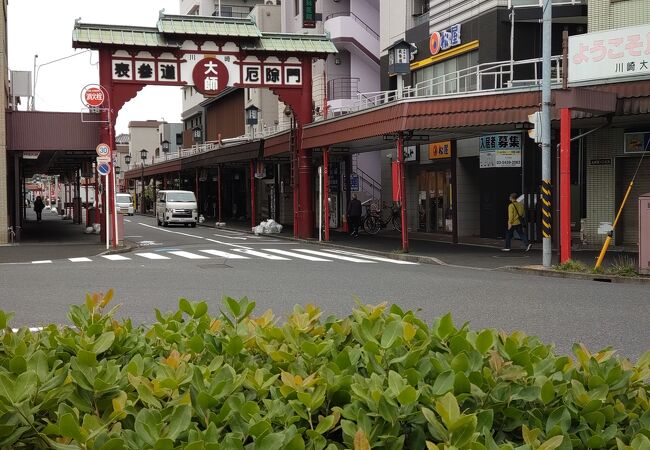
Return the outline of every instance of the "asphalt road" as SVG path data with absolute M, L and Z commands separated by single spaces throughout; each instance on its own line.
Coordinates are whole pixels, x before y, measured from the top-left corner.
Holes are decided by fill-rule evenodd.
M 264 236 L 256 237 L 236 232 L 207 228 L 157 227 L 153 218 L 134 216 L 125 224 L 126 238 L 140 244 L 139 250 L 121 255 L 80 257 L 66 254 L 63 246 L 60 258 L 40 263 L 0 264 L 0 308 L 15 312 L 14 326 L 36 326 L 52 322 L 67 323 L 66 314 L 68 304 L 82 302 L 86 292 L 116 290 L 116 301 L 123 305 L 120 314 L 147 323 L 154 320 L 154 308 L 169 310 L 176 307 L 179 297 L 207 300 L 216 314 L 222 295 L 247 296 L 256 301 L 259 314 L 270 307 L 280 317 L 290 311 L 295 304 L 316 303 L 328 314 L 347 315 L 354 306 L 355 296 L 366 303 L 395 302 L 403 308 L 416 310 L 428 322 L 450 310 L 458 324 L 470 320 L 472 328 L 490 327 L 512 331 L 518 329 L 555 343 L 559 352 L 569 352 L 573 342 L 583 342 L 594 350 L 609 346 L 634 359 L 650 348 L 650 294 L 647 286 L 611 284 L 577 280 L 548 278 L 490 270 L 480 270 L 383 260 L 362 252 L 348 254 L 323 247 Z

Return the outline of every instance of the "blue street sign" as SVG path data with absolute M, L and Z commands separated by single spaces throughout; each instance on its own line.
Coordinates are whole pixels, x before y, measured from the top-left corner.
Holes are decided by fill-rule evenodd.
M 97 170 L 100 175 L 108 175 L 110 172 L 110 168 L 109 164 L 105 163 L 103 163 L 98 165 Z

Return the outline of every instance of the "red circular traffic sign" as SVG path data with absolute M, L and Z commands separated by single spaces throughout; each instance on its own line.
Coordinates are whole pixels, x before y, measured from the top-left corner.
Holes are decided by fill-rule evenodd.
M 105 99 L 105 95 L 103 89 L 100 85 L 88 85 L 83 88 L 82 93 L 82 102 L 88 107 L 99 107 L 104 103 Z
M 228 70 L 225 64 L 216 58 L 208 57 L 197 62 L 192 72 L 192 77 L 195 89 L 202 94 L 207 96 L 216 95 L 228 86 L 229 76 Z

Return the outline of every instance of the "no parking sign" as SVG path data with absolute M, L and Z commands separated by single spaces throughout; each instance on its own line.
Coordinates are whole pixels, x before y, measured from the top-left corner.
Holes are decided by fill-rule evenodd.
M 111 170 L 110 169 L 110 165 L 106 163 L 103 163 L 98 165 L 97 170 L 100 175 L 104 176 L 109 174 Z

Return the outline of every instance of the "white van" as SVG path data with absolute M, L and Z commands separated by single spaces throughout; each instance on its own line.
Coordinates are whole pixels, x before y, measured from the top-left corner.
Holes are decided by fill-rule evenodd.
M 158 226 L 162 225 L 165 226 L 176 223 L 187 226 L 196 227 L 198 220 L 198 211 L 196 199 L 194 193 L 190 191 L 174 190 L 162 190 L 157 193 L 156 204 L 156 218 Z
M 117 193 L 115 198 L 116 208 L 117 212 L 123 214 L 127 214 L 131 217 L 134 213 L 134 209 L 132 197 L 129 193 Z

